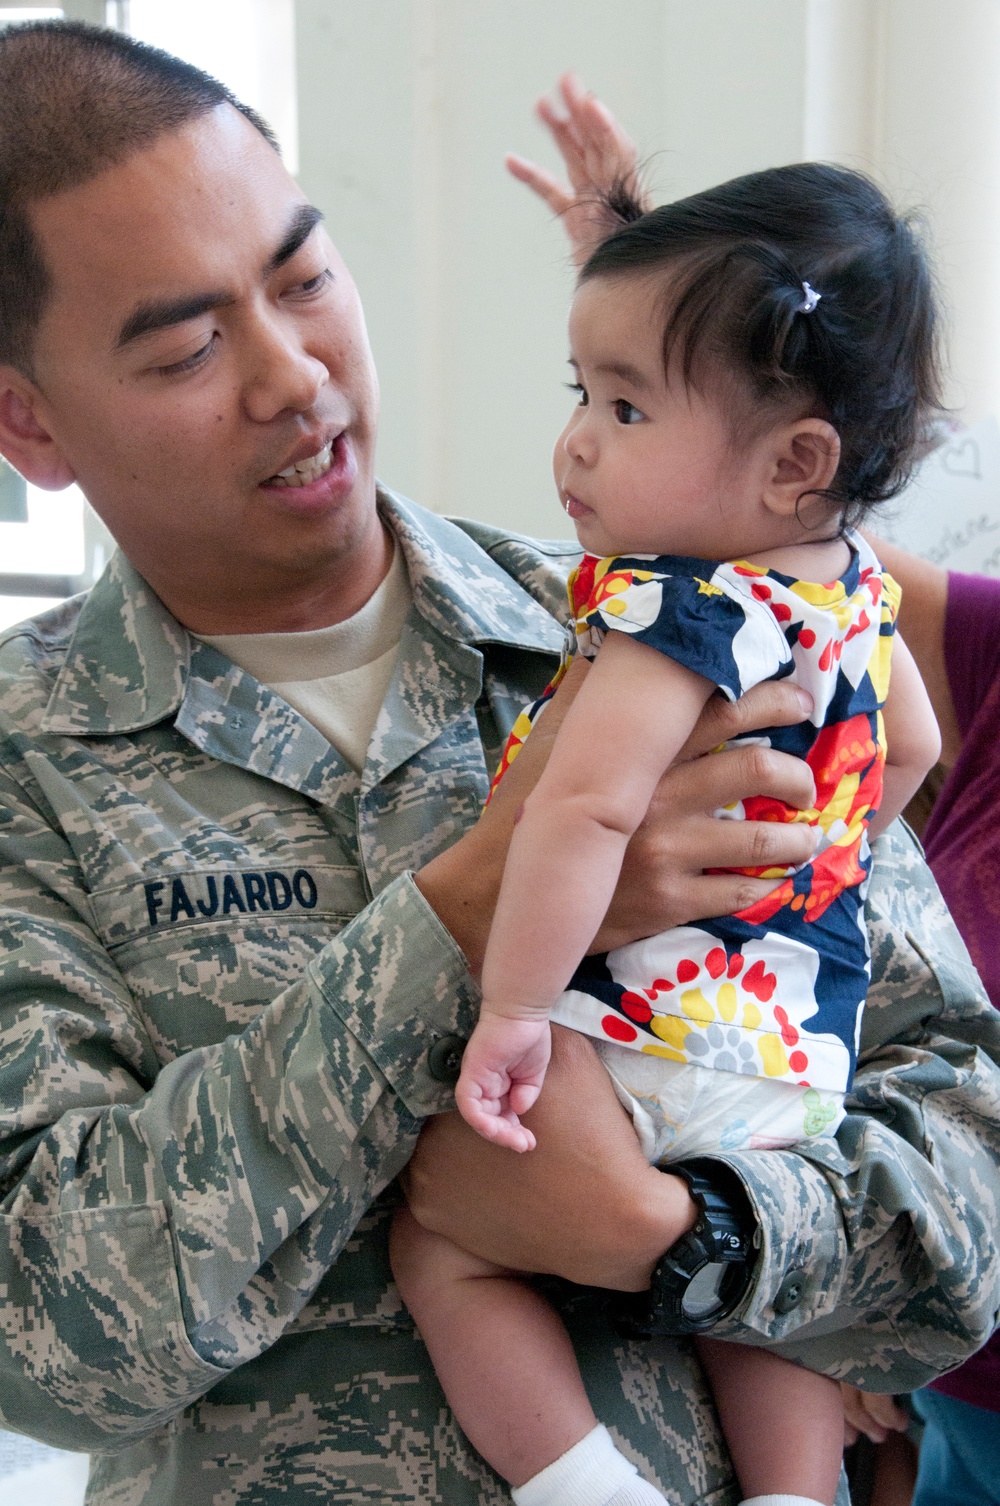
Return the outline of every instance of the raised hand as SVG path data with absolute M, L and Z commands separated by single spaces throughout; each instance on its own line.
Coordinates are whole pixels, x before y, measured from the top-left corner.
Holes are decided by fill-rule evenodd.
M 561 76 L 557 84 L 558 106 L 545 96 L 537 102 L 536 113 L 550 132 L 567 168 L 568 183 L 561 182 L 544 168 L 516 154 L 509 154 L 505 162 L 512 175 L 532 189 L 562 220 L 571 244 L 574 263 L 581 266 L 615 225 L 601 205 L 600 196 L 617 183 L 625 182 L 633 191 L 640 193 L 635 144 L 608 108 L 595 96 L 585 91 L 576 74 L 570 72 Z
M 485 1009 L 464 1053 L 461 1074 L 455 1093 L 457 1107 L 468 1124 L 487 1141 L 520 1152 L 535 1149 L 535 1136 L 521 1124 L 518 1116 L 532 1107 L 539 1095 L 551 1053 L 551 1030 L 547 1017 L 541 1016 L 528 1020 L 509 1018 Z

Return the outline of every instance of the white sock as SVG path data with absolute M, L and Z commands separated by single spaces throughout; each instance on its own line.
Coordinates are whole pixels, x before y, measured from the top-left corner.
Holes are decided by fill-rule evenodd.
M 740 1506 L 823 1506 L 823 1503 L 818 1502 L 811 1498 L 789 1494 L 767 1494 L 745 1499 Z
M 616 1448 L 606 1428 L 599 1424 L 593 1430 L 563 1455 L 511 1493 L 515 1506 L 668 1506 L 663 1496 L 639 1477 L 635 1468 Z

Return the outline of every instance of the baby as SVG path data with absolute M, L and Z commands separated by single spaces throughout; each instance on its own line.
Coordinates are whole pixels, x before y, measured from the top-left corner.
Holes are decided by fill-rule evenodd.
M 536 1101 L 549 1060 L 551 1019 L 592 1036 L 649 1160 L 659 1166 L 738 1150 L 797 1146 L 835 1134 L 854 1072 L 869 966 L 863 907 L 870 866 L 869 840 L 897 816 L 938 755 L 937 727 L 910 655 L 893 633 L 899 593 L 854 525 L 902 486 L 936 406 L 933 306 L 928 269 L 912 231 L 867 178 L 839 168 L 808 164 L 757 173 L 649 212 L 618 194 L 619 226 L 583 266 L 569 324 L 577 406 L 554 451 L 558 492 L 586 553 L 569 583 L 578 652 L 594 660 L 514 833 L 484 964 L 481 1018 L 466 1050 L 456 1097 L 461 1114 L 485 1137 L 522 1152 L 535 1144 L 519 1117 Z M 423 1231 L 405 1209 L 393 1227 L 392 1266 L 460 1425 L 525 1506 L 640 1506 L 665 1499 L 619 1453 L 592 1413 L 563 1324 L 531 1284 Z M 814 705 L 808 722 L 766 734 L 771 745 L 804 758 L 816 780 L 815 808 L 803 813 L 764 797 L 723 813 L 733 819 L 809 821 L 817 830 L 814 858 L 797 871 L 748 870 L 776 886 L 749 910 L 586 957 L 615 888 L 624 853 L 658 783 L 715 691 L 734 700 L 760 681 L 788 677 L 807 690 Z M 766 1351 L 703 1338 L 697 1340 L 745 1499 L 833 1505 L 844 1438 L 839 1387 Z M 497 777 L 513 758 L 546 697 L 515 727 Z

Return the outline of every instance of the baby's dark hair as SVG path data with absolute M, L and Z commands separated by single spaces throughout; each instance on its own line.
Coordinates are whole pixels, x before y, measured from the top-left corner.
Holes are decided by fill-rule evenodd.
M 684 380 L 703 386 L 732 375 L 743 395 L 744 418 L 737 417 L 737 435 L 755 427 L 752 409 L 793 410 L 827 419 L 839 433 L 842 456 L 832 485 L 823 495 L 840 508 L 843 524 L 853 523 L 901 490 L 927 444 L 941 405 L 935 298 L 931 271 L 912 218 L 897 216 L 880 189 L 862 174 L 832 165 L 805 163 L 750 174 L 648 212 L 627 189 L 608 194 L 607 207 L 621 223 L 584 264 L 579 281 L 669 271 L 663 344 L 665 371 L 679 357 Z M 810 313 L 805 284 L 822 296 Z

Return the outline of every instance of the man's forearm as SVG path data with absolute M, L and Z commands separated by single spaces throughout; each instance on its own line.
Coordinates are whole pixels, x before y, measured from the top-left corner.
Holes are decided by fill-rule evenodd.
M 868 910 L 874 976 L 864 1018 L 860 1063 L 836 1145 L 820 1142 L 799 1152 L 755 1152 L 724 1157 L 739 1173 L 755 1206 L 761 1228 L 761 1255 L 743 1307 L 716 1330 L 721 1337 L 780 1344 L 782 1352 L 865 1389 L 909 1391 L 961 1362 L 989 1336 L 1000 1301 L 1000 1271 L 995 1234 L 1000 1216 L 1000 1020 L 985 998 L 959 936 L 915 844 L 898 824 L 878 842 Z
M 317 956 L 304 978 L 277 996 L 243 1033 L 187 1054 L 159 1071 L 138 1010 L 96 940 L 86 943 L 82 926 L 65 926 L 61 959 L 50 900 L 44 921 L 23 917 L 3 974 L 8 999 L 19 1002 L 20 1029 L 7 1031 L 0 1082 L 6 1122 L 3 1150 L 7 1193 L 0 1274 L 12 1318 L 0 1339 L 0 1413 L 12 1424 L 73 1448 L 109 1448 L 161 1425 L 236 1365 L 269 1347 L 283 1332 L 382 1187 L 399 1171 L 415 1142 L 420 1115 L 444 1107 L 449 1090 L 432 1076 L 427 1053 L 442 1034 L 469 1027 L 470 984 L 461 955 L 407 878 L 390 887 Z M 41 1308 L 49 1338 L 41 1350 L 21 1328 Z M 80 1337 L 80 1301 L 102 1317 Z M 39 989 L 46 970 L 70 981 L 62 988 Z
M 649 1166 L 591 1042 L 577 1032 L 554 1026 L 552 1059 L 542 1095 L 524 1120 L 537 1138 L 537 1148 L 523 1157 L 483 1141 L 456 1113 L 433 1119 L 426 1126 L 404 1179 L 410 1204 L 419 1221 L 481 1257 L 522 1270 L 557 1275 L 577 1283 L 634 1291 L 646 1288 L 659 1257 L 695 1223 L 696 1207 L 683 1180 Z

